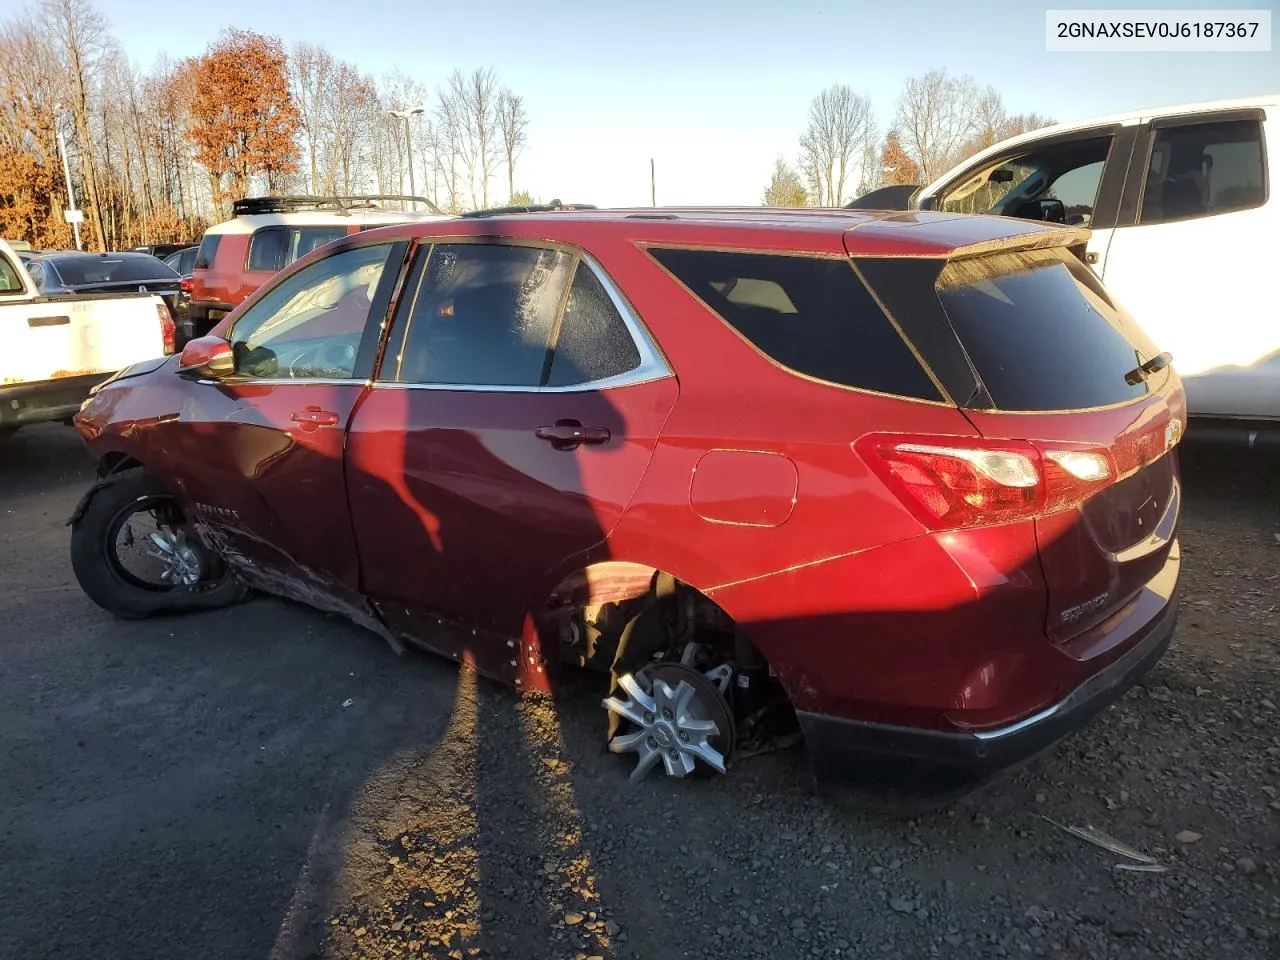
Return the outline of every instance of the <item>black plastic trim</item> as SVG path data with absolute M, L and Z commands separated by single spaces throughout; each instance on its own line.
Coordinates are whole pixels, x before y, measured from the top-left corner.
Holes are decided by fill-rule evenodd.
M 892 787 L 922 793 L 947 793 L 972 789 L 998 774 L 1035 757 L 1081 727 L 1143 679 L 1169 647 L 1177 621 L 1176 593 L 1136 646 L 1078 686 L 1061 701 L 1009 727 L 977 733 L 948 732 L 845 719 L 816 713 L 798 712 L 809 757 L 819 788 L 860 787 Z

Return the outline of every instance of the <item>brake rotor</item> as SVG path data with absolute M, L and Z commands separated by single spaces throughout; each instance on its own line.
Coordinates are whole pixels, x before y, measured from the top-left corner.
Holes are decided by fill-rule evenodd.
M 629 780 L 636 783 L 660 762 L 669 776 L 683 777 L 695 771 L 698 760 L 720 773 L 725 773 L 727 760 L 733 749 L 736 733 L 732 712 L 724 693 L 733 672 L 726 664 L 704 673 L 680 662 L 649 664 L 635 675 L 626 674 L 618 681 L 627 698 L 609 697 L 602 702 L 606 710 L 631 722 L 636 729 L 613 736 L 607 745 L 613 753 L 635 752 L 639 758 Z

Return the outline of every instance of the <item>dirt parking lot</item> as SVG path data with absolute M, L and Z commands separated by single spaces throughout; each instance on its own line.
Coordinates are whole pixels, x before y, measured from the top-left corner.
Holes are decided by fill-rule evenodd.
M 0 958 L 112 958 L 499 957 L 526 958 L 1067 957 L 1280 958 L 1280 457 L 1184 449 L 1183 612 L 1173 649 L 1143 687 L 1037 766 L 950 810 L 911 821 L 836 810 L 813 797 L 800 749 L 753 758 L 718 780 L 627 782 L 627 762 L 602 753 L 598 698 L 529 702 L 426 655 L 395 656 L 383 642 L 342 621 L 270 599 L 203 616 L 132 622 L 110 620 L 80 594 L 70 571 L 64 522 L 92 473 L 71 429 L 51 427 L 20 432 L 0 456 Z M 1092 826 L 1156 859 L 1165 873 L 1116 870 L 1127 859 L 1079 839 L 1058 825 Z

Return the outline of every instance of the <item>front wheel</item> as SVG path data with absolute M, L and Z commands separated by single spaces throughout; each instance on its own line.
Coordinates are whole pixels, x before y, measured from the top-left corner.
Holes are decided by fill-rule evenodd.
M 141 469 L 130 469 L 103 480 L 73 522 L 71 541 L 71 561 L 77 580 L 89 599 L 118 617 L 135 618 L 161 613 L 215 607 L 237 602 L 247 596 L 247 590 L 218 557 L 204 547 L 188 526 L 174 497 L 153 477 Z

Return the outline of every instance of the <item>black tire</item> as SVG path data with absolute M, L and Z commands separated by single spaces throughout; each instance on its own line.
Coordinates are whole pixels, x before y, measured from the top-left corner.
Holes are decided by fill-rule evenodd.
M 132 581 L 121 573 L 113 557 L 115 534 L 121 515 L 138 501 L 171 496 L 165 487 L 143 469 L 135 468 L 115 474 L 99 482 L 73 521 L 70 548 L 73 570 L 80 585 L 88 597 L 105 610 L 124 618 L 141 618 L 157 614 L 209 609 L 240 602 L 248 596 L 248 588 L 216 558 L 210 558 L 217 571 L 215 578 L 189 587 L 148 588 Z
M 0 425 L 0 445 L 2 445 L 8 441 L 17 431 L 18 427 L 14 425 Z

